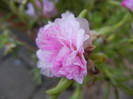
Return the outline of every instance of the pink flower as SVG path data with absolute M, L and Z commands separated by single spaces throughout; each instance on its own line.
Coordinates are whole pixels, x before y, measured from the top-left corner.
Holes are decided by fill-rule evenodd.
M 57 9 L 55 8 L 55 4 L 52 2 L 48 0 L 43 0 L 43 12 L 44 16 L 48 17 L 46 18 L 51 18 L 55 16 L 57 13 Z M 28 3 L 27 6 L 27 11 L 26 9 L 25 13 L 31 16 L 36 16 L 36 14 L 34 10 L 34 8 L 32 4 L 33 3 Z M 40 10 L 41 9 L 41 5 L 39 1 L 37 0 L 36 1 L 37 6 Z
M 50 18 L 54 17 L 57 13 L 57 9 L 55 8 L 55 4 L 54 3 L 49 1 L 50 0 L 43 0 L 43 2 L 45 5 L 43 7 L 43 13 L 46 17 Z
M 82 18 L 75 18 L 73 14 L 69 13 L 64 13 L 63 15 L 62 13 L 62 18 L 58 18 L 53 22 L 54 23 L 50 22 L 39 30 L 38 35 L 36 39 L 37 47 L 38 45 L 39 49 L 37 52 L 37 57 L 39 58 L 38 67 L 41 68 L 41 73 L 49 77 L 54 77 L 52 76 L 60 77 L 64 76 L 68 78 L 69 79 L 73 79 L 80 83 L 82 83 L 85 75 L 87 74 L 87 70 L 86 61 L 83 55 L 84 51 L 84 49 L 88 47 L 91 42 L 90 41 L 90 36 L 89 25 L 86 19 Z
M 121 4 L 122 6 L 127 8 L 131 10 L 133 13 L 133 0 L 123 0 L 123 2 Z
M 27 6 L 27 11 L 26 9 L 25 13 L 31 16 L 35 16 L 36 15 L 34 9 L 33 5 L 31 4 L 33 3 L 28 3 Z

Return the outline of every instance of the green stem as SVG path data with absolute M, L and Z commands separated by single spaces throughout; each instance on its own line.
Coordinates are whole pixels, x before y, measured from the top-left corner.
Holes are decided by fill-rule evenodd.
M 133 89 L 128 87 L 122 83 L 120 82 L 118 82 L 117 85 L 121 90 L 127 94 L 132 95 L 133 95 Z
M 35 1 L 36 0 L 30 0 L 33 6 L 34 6 L 34 11 L 35 9 L 36 14 L 39 14 L 37 12 L 39 8 L 38 7 Z
M 46 93 L 51 94 L 51 95 L 50 99 L 57 99 L 57 98 L 60 94 L 60 93 L 70 86 L 72 84 L 73 80 L 68 80 L 67 78 L 63 77 L 55 88 L 51 89 L 46 91 Z
M 43 16 L 43 7 L 44 5 L 42 0 L 39 0 L 39 1 L 41 5 L 41 9 L 39 10 Z
M 119 93 L 117 88 L 116 87 L 114 93 L 115 91 L 115 95 L 116 99 L 119 99 Z
M 122 20 L 113 26 L 107 26 L 100 29 L 98 31 L 99 34 L 107 34 L 111 32 L 113 32 L 119 28 L 123 25 L 130 19 L 131 19 L 131 14 L 128 12 L 123 18 Z
M 103 27 L 100 29 L 98 31 L 99 34 L 107 34 L 114 31 L 112 26 L 105 26 L 107 27 Z
M 110 0 L 108 0 L 107 2 L 112 5 L 117 6 L 121 6 L 121 3 L 117 1 L 112 0 L 114 1 Z
M 58 86 L 63 83 L 63 81 L 67 78 L 64 77 L 62 78 L 61 78 L 57 85 Z
M 64 78 L 61 79 L 64 79 L 61 83 L 59 83 L 61 84 L 52 89 L 46 91 L 46 93 L 51 94 L 57 94 L 63 91 L 70 86 L 73 82 L 73 80 L 68 80 L 66 77 L 65 80 Z
M 76 88 L 73 95 L 70 99 L 82 99 L 81 87 L 80 84 L 76 83 Z
M 108 98 L 110 91 L 111 86 L 110 82 L 107 82 L 106 85 L 106 91 L 104 99 L 108 99 Z
M 52 94 L 50 98 L 51 99 L 57 99 L 60 94 L 60 93 L 56 94 Z
M 15 4 L 15 2 L 14 1 L 10 1 L 9 4 L 9 6 L 12 12 L 19 17 L 20 21 L 21 21 L 26 24 L 27 23 L 25 19 L 25 15 L 24 17 L 25 14 L 24 12 L 25 10 L 25 4 L 21 4 L 19 8 L 18 10 L 18 8 Z
M 112 73 L 110 72 L 112 71 L 110 71 L 106 68 L 104 68 L 104 71 L 107 76 L 115 86 L 116 84 L 115 78 L 114 80 Z
M 115 24 L 113 28 L 115 29 L 119 28 L 123 25 L 131 18 L 131 14 L 128 12 L 120 22 L 119 21 L 116 25 Z
M 18 11 L 16 6 L 14 2 L 12 1 L 10 1 L 9 4 L 10 9 L 13 13 L 17 15 L 17 13 Z
M 25 19 L 25 4 L 21 4 L 19 8 L 18 16 L 21 21 L 26 24 L 27 23 Z
M 106 68 L 104 68 L 104 70 L 107 76 L 110 78 L 112 77 L 112 75 L 108 69 Z

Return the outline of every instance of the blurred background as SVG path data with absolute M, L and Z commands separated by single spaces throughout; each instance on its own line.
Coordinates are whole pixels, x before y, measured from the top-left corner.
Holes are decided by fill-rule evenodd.
M 84 83 L 80 88 L 78 95 L 79 96 L 75 96 L 75 85 L 72 85 L 59 96 L 59 99 L 133 99 L 133 37 L 133 20 L 131 12 L 126 8 L 122 7 L 121 4 L 122 0 L 60 0 L 0 0 L 0 99 L 49 99 L 49 95 L 47 95 L 45 91 L 50 88 L 54 87 L 58 82 L 60 78 L 49 78 L 44 76 L 40 74 L 40 70 L 36 66 L 37 60 L 36 53 L 37 47 L 35 43 L 35 39 L 39 28 L 43 26 L 49 22 L 47 21 L 54 21 L 55 18 L 61 17 L 61 14 L 65 12 L 72 12 L 76 17 L 83 9 L 87 9 L 87 15 L 84 17 L 89 21 L 90 29 L 97 35 L 94 44 L 96 47 L 94 54 L 101 53 L 105 54 L 107 57 L 106 63 L 95 63 L 100 72 L 96 77 L 98 78 L 96 79 L 90 75 L 86 75 Z

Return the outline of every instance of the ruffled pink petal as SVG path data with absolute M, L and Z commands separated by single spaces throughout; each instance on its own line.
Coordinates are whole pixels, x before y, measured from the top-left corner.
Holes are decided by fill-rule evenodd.
M 72 52 L 71 54 L 67 55 L 63 61 L 62 66 L 63 64 L 62 69 L 61 67 L 59 73 L 62 72 L 64 72 L 65 75 L 63 76 L 65 76 L 69 79 L 73 79 L 80 83 L 84 82 L 83 81 L 83 77 L 87 74 L 86 68 L 86 64 L 85 66 L 86 62 L 87 61 L 80 59 L 84 57 L 80 56 L 78 51 L 74 51 L 76 52 Z
M 53 77 L 54 75 L 51 71 L 50 67 L 51 69 L 52 65 L 53 64 L 51 64 L 47 61 L 40 61 L 42 60 L 38 61 L 37 65 L 39 69 L 40 67 L 41 69 L 40 73 L 41 72 L 44 76 L 45 75 L 49 77 Z
M 83 18 L 78 17 L 77 20 L 80 24 L 80 28 L 81 28 L 85 31 L 84 40 L 84 45 L 83 43 L 84 48 L 87 48 L 90 44 L 91 43 L 90 40 L 90 35 L 89 24 L 87 20 Z

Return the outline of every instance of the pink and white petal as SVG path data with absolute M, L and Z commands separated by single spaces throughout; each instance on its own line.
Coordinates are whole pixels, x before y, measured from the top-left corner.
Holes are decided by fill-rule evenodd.
M 47 61 L 38 61 L 37 66 L 39 68 L 41 68 L 41 72 L 40 70 L 41 74 L 42 74 L 49 77 L 53 77 L 54 75 L 51 71 L 51 69 L 52 65 Z
M 57 62 L 59 60 L 63 60 L 65 56 L 71 52 L 70 48 L 69 48 L 66 46 L 62 47 L 62 48 L 59 52 L 57 56 L 57 60 L 56 58 Z
M 81 47 L 83 46 L 84 38 L 84 33 L 85 33 L 83 29 L 80 29 L 77 34 L 77 46 L 76 44 L 77 50 Z
M 56 53 L 62 48 L 62 44 L 60 42 L 57 37 L 58 35 L 58 33 L 60 33 L 58 26 L 54 25 L 53 25 L 46 27 L 47 29 L 46 28 L 45 30 L 45 26 L 43 30 L 43 28 L 41 28 L 38 34 L 38 38 L 36 39 L 36 43 L 37 45 L 40 49 L 52 51 Z
M 72 53 L 68 55 L 68 56 L 64 58 L 64 60 L 62 64 L 62 66 L 59 70 L 58 73 L 62 73 L 62 76 L 64 72 L 64 76 L 65 76 L 69 79 L 73 79 L 79 82 L 80 83 L 82 83 L 83 79 L 79 77 L 82 77 L 83 75 L 83 77 L 87 74 L 86 65 L 87 64 L 82 64 L 82 62 L 80 61 L 82 61 L 78 55 L 77 57 L 77 52 L 73 53 Z M 84 65 L 86 66 L 82 66 L 83 65 Z
M 51 54 L 54 54 L 52 52 L 44 50 L 39 49 L 36 53 L 37 56 L 39 60 L 44 61 L 45 60 L 50 61 L 49 58 L 50 60 L 51 56 L 54 56 L 51 58 L 55 58 L 56 57 Z
M 91 42 L 90 41 L 90 35 L 89 24 L 87 20 L 83 18 L 78 17 L 77 20 L 80 24 L 80 28 L 84 29 L 85 33 L 84 38 L 84 45 L 83 43 L 84 48 L 87 48 Z
M 83 75 L 84 69 L 80 68 L 79 66 L 71 64 L 73 65 L 69 66 L 72 67 L 67 69 L 66 68 L 64 69 L 68 71 L 65 72 L 67 72 L 65 76 L 69 79 L 73 79 L 81 84 L 83 83 L 83 81 L 84 73 Z
M 56 19 L 55 22 L 55 23 L 59 25 L 63 31 L 62 34 L 65 38 L 68 38 L 65 40 L 71 40 L 71 38 L 75 38 L 73 36 L 77 33 L 77 29 L 78 30 L 80 26 L 79 22 L 75 19 L 73 14 L 69 14 L 65 13 L 66 14 L 62 14 L 62 18 L 63 16 L 62 20 L 61 18 Z M 69 25 L 69 29 L 68 27 Z
M 90 35 L 89 24 L 87 20 L 83 18 L 78 17 L 77 19 L 76 17 L 77 20 L 80 24 L 80 28 L 84 29 L 85 30 L 85 34 Z

